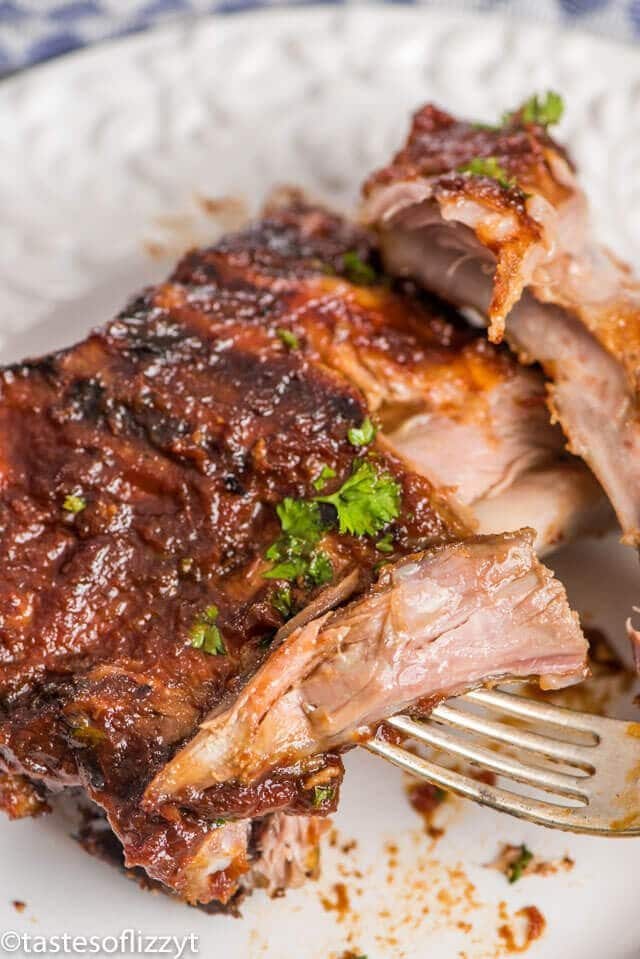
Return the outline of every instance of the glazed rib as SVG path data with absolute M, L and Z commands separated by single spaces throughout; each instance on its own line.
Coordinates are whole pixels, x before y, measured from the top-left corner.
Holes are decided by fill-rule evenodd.
M 163 769 L 145 792 L 147 806 L 169 801 L 190 805 L 202 791 L 232 781 L 253 782 L 275 767 L 296 763 L 315 753 L 359 742 L 367 729 L 388 716 L 420 703 L 435 703 L 488 679 L 540 675 L 542 684 L 561 685 L 583 677 L 585 648 L 575 615 L 569 612 L 563 588 L 534 557 L 532 532 L 473 539 L 457 545 L 440 547 L 385 568 L 375 588 L 367 595 L 294 631 L 262 666 L 228 710 L 216 711 L 201 725 L 199 734 Z
M 408 141 L 389 166 L 370 177 L 365 187 L 364 219 L 378 225 L 386 267 L 395 275 L 412 277 L 451 302 L 472 308 L 488 318 L 490 339 L 498 343 L 504 334 L 523 362 L 539 361 L 551 382 L 549 405 L 554 417 L 563 426 L 571 450 L 586 461 L 600 481 L 615 508 L 626 541 L 636 543 L 640 536 L 640 437 L 637 400 L 640 333 L 640 288 L 628 269 L 597 243 L 589 227 L 587 203 L 565 151 L 551 138 L 545 126 L 528 118 L 527 110 L 515 110 L 496 128 L 460 121 L 430 105 L 416 113 Z
M 184 803 L 142 801 L 147 788 L 215 710 L 227 710 L 280 652 L 281 630 L 294 613 L 321 616 L 352 598 L 375 605 L 380 566 L 438 546 L 460 559 L 459 542 L 471 535 L 476 521 L 465 500 L 509 485 L 504 479 L 527 476 L 531 465 L 562 464 L 555 433 L 546 423 L 541 387 L 505 351 L 488 347 L 452 310 L 388 286 L 368 236 L 323 211 L 296 203 L 238 235 L 185 257 L 168 281 L 144 292 L 111 322 L 69 350 L 4 369 L 0 378 L 0 543 L 4 560 L 0 584 L 0 753 L 4 774 L 2 806 L 25 812 L 43 811 L 47 791 L 80 786 L 104 811 L 124 850 L 124 859 L 191 902 L 228 901 L 248 888 L 297 881 L 314 867 L 320 817 L 335 807 L 342 771 L 340 756 L 320 737 L 294 767 L 269 762 L 266 775 L 224 781 L 214 796 Z M 408 415 L 472 415 L 485 462 L 499 449 L 487 396 L 497 384 L 509 398 L 525 382 L 532 451 L 523 455 L 521 439 L 471 495 L 428 480 L 427 467 L 413 468 L 392 441 Z M 558 584 L 552 585 L 526 546 L 527 562 L 557 610 L 567 659 L 560 664 L 540 608 L 540 630 L 531 632 L 529 671 L 575 679 L 584 667 L 584 642 Z M 507 645 L 465 678 L 472 685 L 512 667 L 507 628 L 495 640 Z M 362 478 L 382 499 L 367 495 L 347 524 L 334 504 Z M 284 508 L 313 517 L 314 542 L 287 531 Z M 485 551 L 485 563 L 500 572 L 507 536 Z M 522 596 L 509 592 L 500 598 L 502 616 L 516 615 Z M 388 699 L 371 707 L 371 721 L 391 707 Z M 294 644 L 316 627 L 312 621 L 289 639 Z M 318 803 L 317 783 L 331 782 Z M 372 417 L 382 428 L 376 437 L 368 422 Z M 294 828 L 283 815 L 305 819 Z

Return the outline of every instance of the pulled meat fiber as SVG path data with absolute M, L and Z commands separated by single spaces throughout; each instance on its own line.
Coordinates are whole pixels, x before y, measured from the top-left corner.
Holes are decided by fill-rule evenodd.
M 567 154 L 542 125 L 525 121 L 526 112 L 515 110 L 500 127 L 491 128 L 459 120 L 429 104 L 416 113 L 407 142 L 387 167 L 372 175 L 365 185 L 364 219 L 378 228 L 386 268 L 394 275 L 410 277 L 458 306 L 469 307 L 487 319 L 490 339 L 497 344 L 504 336 L 523 362 L 540 362 L 549 380 L 549 406 L 555 420 L 562 425 L 571 451 L 585 460 L 611 500 L 627 543 L 640 542 L 640 426 L 638 408 L 640 344 L 640 285 L 629 269 L 598 243 L 590 228 L 587 202 Z

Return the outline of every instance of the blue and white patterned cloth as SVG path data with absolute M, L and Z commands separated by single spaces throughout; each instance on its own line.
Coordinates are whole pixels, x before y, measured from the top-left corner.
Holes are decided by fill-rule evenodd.
M 212 12 L 232 12 L 253 7 L 279 4 L 283 0 L 0 0 L 0 75 L 104 39 L 137 31 L 173 18 L 197 15 Z M 498 10 L 525 17 L 574 23 L 604 35 L 630 40 L 640 40 L 640 0 L 416 0 L 427 5 L 474 10 Z

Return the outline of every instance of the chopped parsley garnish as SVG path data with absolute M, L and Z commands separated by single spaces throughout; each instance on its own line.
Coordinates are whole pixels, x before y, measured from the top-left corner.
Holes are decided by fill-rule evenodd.
M 308 564 L 307 560 L 302 556 L 293 556 L 280 562 L 263 574 L 265 578 L 274 579 L 281 579 L 291 581 L 295 581 L 306 572 Z M 272 552 L 274 547 L 270 547 L 266 554 L 266 558 L 271 560 L 275 558 Z
M 78 723 L 72 727 L 71 732 L 73 737 L 77 740 L 89 746 L 95 747 L 103 742 L 107 739 L 106 733 L 97 727 L 92 725 L 86 717 L 82 717 Z
M 194 648 L 199 649 L 210 655 L 225 655 L 227 651 L 220 631 L 216 624 L 219 613 L 217 606 L 210 604 L 198 617 L 190 631 L 191 644 Z
M 278 588 L 274 593 L 271 600 L 271 604 L 285 619 L 291 614 L 292 606 L 292 599 L 291 588 L 288 584 Z
M 328 480 L 336 476 L 336 471 L 325 464 L 321 468 L 320 472 L 313 482 L 314 488 L 318 491 L 322 491 L 326 485 Z
M 458 167 L 458 172 L 488 177 L 495 180 L 502 186 L 508 189 L 517 186 L 515 179 L 509 177 L 507 173 L 494 156 L 487 157 L 475 157 L 468 162 Z
M 376 433 L 376 428 L 369 417 L 367 416 L 362 423 L 360 427 L 353 427 L 349 429 L 347 436 L 350 443 L 355 447 L 359 447 L 367 445 L 371 443 L 375 437 Z
M 72 514 L 76 514 L 84 510 L 87 505 L 86 500 L 81 495 L 75 494 L 68 494 L 63 501 L 63 510 Z
M 379 471 L 367 460 L 357 460 L 354 464 L 352 473 L 337 491 L 331 495 L 318 497 L 316 501 L 330 504 L 336 508 L 339 531 L 357 536 L 373 536 L 399 515 L 400 509 L 400 486 L 391 474 L 383 470 Z
M 363 260 L 356 251 L 348 251 L 343 254 L 342 259 L 342 265 L 345 276 L 348 280 L 357 285 L 374 285 L 378 280 L 378 276 L 374 268 Z
M 306 577 L 313 585 L 318 586 L 323 585 L 331 581 L 333 577 L 333 569 L 330 558 L 324 551 L 318 550 L 312 554 L 308 566 L 306 573 Z
M 527 848 L 525 844 L 520 845 L 520 852 L 516 859 L 507 866 L 506 875 L 509 883 L 513 884 L 521 878 L 526 868 L 533 858 L 533 853 Z
M 376 546 L 376 550 L 383 553 L 389 553 L 393 552 L 394 548 L 393 543 L 393 534 L 390 532 L 377 541 Z
M 299 348 L 299 341 L 297 336 L 289 330 L 282 328 L 276 330 L 277 336 L 286 347 L 293 350 Z
M 321 586 L 332 579 L 333 571 L 330 556 L 316 547 L 327 530 L 336 523 L 340 532 L 358 536 L 374 536 L 399 515 L 401 491 L 400 486 L 390 472 L 375 466 L 368 460 L 358 459 L 354 461 L 351 474 L 334 493 L 309 500 L 297 500 L 287 497 L 276 507 L 283 534 L 266 551 L 265 558 L 276 564 L 262 575 L 266 578 L 293 581 L 303 577 L 310 585 Z M 319 504 L 328 504 L 335 509 L 335 520 L 323 514 Z M 383 536 L 381 552 L 385 552 L 387 538 Z
M 264 574 L 265 578 L 295 580 L 306 574 L 313 549 L 323 535 L 323 526 L 319 505 L 313 501 L 297 500 L 287 497 L 276 507 L 282 530 L 282 535 L 266 552 L 266 559 L 277 562 L 275 566 Z
M 314 787 L 313 792 L 312 804 L 316 808 L 321 807 L 324 803 L 329 802 L 333 799 L 335 791 L 334 787 L 330 785 L 320 785 Z
M 294 540 L 282 538 L 267 550 L 265 555 L 267 559 L 279 559 L 286 556 L 268 571 L 263 574 L 266 579 L 280 579 L 294 582 L 303 576 L 310 585 L 320 586 L 330 581 L 333 575 L 333 570 L 329 556 L 322 550 L 313 550 L 309 544 L 301 540 Z M 287 552 L 291 553 L 287 558 Z
M 545 95 L 533 94 L 518 110 L 503 112 L 500 124 L 496 125 L 480 122 L 471 123 L 472 128 L 480 131 L 499 132 L 514 125 L 529 124 L 537 124 L 545 127 L 558 123 L 562 118 L 564 111 L 564 102 L 562 96 L 556 92 L 549 90 Z
M 564 100 L 557 92 L 548 91 L 544 96 L 536 94 L 529 98 L 516 113 L 524 124 L 538 124 L 546 127 L 557 123 L 561 120 L 564 110 Z
M 470 124 L 474 130 L 496 132 L 501 129 L 500 126 L 495 126 L 497 125 L 481 122 L 474 122 Z
M 295 500 L 287 496 L 277 507 L 277 512 L 283 532 L 289 537 L 315 543 L 320 539 L 323 529 L 320 508 L 316 502 L 304 500 Z
M 226 819 L 222 818 L 217 818 L 213 820 L 214 824 L 219 827 L 225 825 L 226 825 L 227 821 Z
M 282 536 L 269 547 L 265 555 L 267 559 L 277 562 L 275 566 L 264 574 L 265 578 L 282 579 L 292 581 L 309 574 L 309 569 L 314 557 L 314 548 L 321 538 L 324 532 L 320 508 L 318 504 L 312 500 L 297 500 L 287 497 L 276 507 L 282 530 Z

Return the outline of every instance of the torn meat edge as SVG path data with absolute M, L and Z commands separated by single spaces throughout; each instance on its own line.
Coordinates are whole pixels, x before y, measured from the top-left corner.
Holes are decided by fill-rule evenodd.
M 383 569 L 378 585 L 362 598 L 299 627 L 274 650 L 230 707 L 213 712 L 202 724 L 197 735 L 162 769 L 145 791 L 144 807 L 160 811 L 168 803 L 197 806 L 208 790 L 230 781 L 253 782 L 278 766 L 286 766 L 332 748 L 354 745 L 371 734 L 377 723 L 395 713 L 439 701 L 485 683 L 508 678 L 540 677 L 541 686 L 549 688 L 578 681 L 586 676 L 586 643 L 576 615 L 569 608 L 563 587 L 537 559 L 533 550 L 534 531 L 476 538 L 427 551 Z
M 525 124 L 517 110 L 505 127 L 490 129 L 456 120 L 429 104 L 416 114 L 408 144 L 387 169 L 372 176 L 365 187 L 364 221 L 378 227 L 385 266 L 393 275 L 409 276 L 451 302 L 489 318 L 490 338 L 497 342 L 504 334 L 523 362 L 539 361 L 550 379 L 549 404 L 553 416 L 562 424 L 572 451 L 586 460 L 612 501 L 627 543 L 638 545 L 640 535 L 640 431 L 637 402 L 640 331 L 640 288 L 627 267 L 596 243 L 589 228 L 587 202 L 565 153 L 538 124 Z M 462 172 L 474 154 L 494 159 L 507 180 Z

